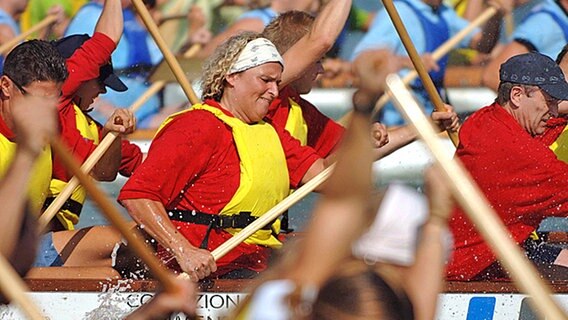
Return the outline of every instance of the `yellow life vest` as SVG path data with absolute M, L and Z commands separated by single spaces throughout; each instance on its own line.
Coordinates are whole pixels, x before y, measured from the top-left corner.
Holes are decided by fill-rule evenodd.
M 285 130 L 289 132 L 293 137 L 300 141 L 302 146 L 306 146 L 308 141 L 308 127 L 306 122 L 304 118 L 301 106 L 297 103 L 291 98 L 289 98 L 290 108 L 288 116 L 285 127 Z
M 232 133 L 240 160 L 240 184 L 232 199 L 224 207 L 219 214 L 226 215 L 234 215 L 243 212 L 251 212 L 252 216 L 259 217 L 285 198 L 289 193 L 289 180 L 286 159 L 280 140 L 274 128 L 269 124 L 262 121 L 255 124 L 248 124 L 236 118 L 226 115 L 220 109 L 204 104 L 196 104 L 191 109 L 176 113 L 167 118 L 158 131 L 178 115 L 193 110 L 205 110 L 210 112 L 232 129 Z M 245 243 L 277 248 L 281 247 L 281 242 L 275 238 L 270 230 L 259 230 L 245 241 Z M 271 227 L 277 234 L 280 230 L 280 222 L 278 218 Z M 240 230 L 228 228 L 227 232 L 234 234 Z
M 566 126 L 563 131 L 556 140 L 556 141 L 552 143 L 549 147 L 556 155 L 558 159 L 567 163 L 568 163 L 568 126 Z
M 99 131 L 95 122 L 84 114 L 78 106 L 74 105 L 74 107 L 76 118 L 76 126 L 82 136 L 92 141 L 95 145 L 99 145 Z M 74 230 L 74 225 L 78 223 L 79 219 L 79 215 L 63 208 L 56 215 L 56 216 L 66 230 Z M 51 180 L 49 197 L 55 197 L 59 195 L 68 183 L 61 180 L 55 179 Z M 86 190 L 80 185 L 74 189 L 70 198 L 75 201 L 84 204 L 86 197 Z
M 49 186 L 49 182 L 51 178 L 52 169 L 51 150 L 49 146 L 47 146 L 35 161 L 28 187 L 28 193 L 30 208 L 35 214 L 39 214 L 48 193 Z M 17 144 L 9 140 L 4 136 L 0 134 L 0 179 L 4 177 L 12 162 L 16 153 Z

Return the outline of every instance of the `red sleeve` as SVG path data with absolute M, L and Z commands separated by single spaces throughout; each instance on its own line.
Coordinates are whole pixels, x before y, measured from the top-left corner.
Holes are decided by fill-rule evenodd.
M 199 177 L 202 172 L 207 166 L 218 145 L 223 145 L 219 142 L 226 135 L 231 133 L 224 126 L 220 126 L 214 115 L 207 111 L 196 110 L 179 116 L 170 122 L 153 140 L 146 159 L 134 172 L 122 189 L 118 197 L 119 201 L 127 199 L 147 199 L 161 202 L 165 206 L 174 200 L 171 195 L 179 195 L 186 185 L 190 184 Z
M 342 126 L 323 114 L 313 105 L 309 102 L 301 98 L 300 99 L 299 103 L 302 109 L 303 116 L 308 126 L 308 146 L 314 148 L 320 157 L 325 158 L 332 152 L 339 142 L 345 130 Z
M 66 80 L 63 86 L 63 94 L 60 99 L 58 108 L 60 131 L 61 136 L 70 150 L 76 157 L 79 162 L 83 163 L 96 147 L 92 141 L 84 138 L 77 128 L 76 123 L 75 111 L 72 100 L 75 93 L 81 84 L 87 81 L 98 77 L 100 66 L 107 62 L 116 45 L 111 39 L 104 34 L 100 33 L 96 33 L 80 47 L 74 53 L 67 61 L 67 68 L 69 72 L 69 76 Z M 61 180 L 68 181 L 71 177 L 61 163 L 59 159 L 55 156 L 53 168 L 53 177 Z
M 313 164 L 316 160 L 321 159 L 311 147 L 305 147 L 301 146 L 299 141 L 291 136 L 287 131 L 275 125 L 274 127 L 280 139 L 286 158 L 289 174 L 290 184 L 293 188 L 297 188 L 300 184 L 302 179 L 307 171 Z
M 108 62 L 112 53 L 117 46 L 109 37 L 102 33 L 97 32 L 88 40 L 81 45 L 66 62 L 69 75 L 62 88 L 62 95 L 64 100 L 71 100 L 77 90 L 82 83 L 89 80 L 96 79 L 99 75 L 99 70 L 101 66 Z
M 121 164 L 119 170 L 119 172 L 122 176 L 129 177 L 131 176 L 133 172 L 142 162 L 143 155 L 139 147 L 136 145 L 125 139 L 123 139 L 121 143 L 122 143 L 121 149 L 122 153 Z

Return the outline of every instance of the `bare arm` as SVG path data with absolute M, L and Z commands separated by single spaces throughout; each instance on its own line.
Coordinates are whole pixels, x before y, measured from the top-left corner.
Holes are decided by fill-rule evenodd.
M 6 25 L 0 25 L 0 44 L 3 44 L 11 40 L 16 37 L 16 36 L 10 27 Z
M 16 244 L 20 232 L 27 201 L 27 191 L 28 183 L 35 159 L 37 155 L 30 152 L 24 148 L 19 148 L 11 165 L 6 174 L 0 183 L 0 200 L 3 204 L 3 208 L 0 213 L 0 216 L 3 220 L 2 235 L 0 243 L 0 253 L 4 256 L 10 256 Z
M 179 232 L 171 222 L 164 207 L 161 202 L 145 199 L 131 199 L 127 200 L 123 200 L 122 203 L 128 211 L 132 218 L 141 226 L 164 247 L 171 250 L 180 266 L 190 277 L 194 282 L 204 278 L 216 270 L 215 260 L 209 251 L 197 248 L 191 245 L 187 239 Z
M 300 77 L 305 69 L 313 63 L 321 59 L 326 52 L 330 50 L 341 31 L 346 21 L 352 4 L 352 0 L 330 0 L 327 4 L 321 11 L 316 18 L 310 31 L 288 50 L 283 56 L 285 63 L 285 67 L 279 87 L 282 88 L 293 81 Z
M 120 40 L 123 32 L 123 20 L 121 0 L 105 0 L 103 10 L 95 28 L 95 32 L 103 33 L 106 35 L 116 43 Z
M 517 55 L 530 52 L 523 44 L 513 41 L 504 48 L 501 53 L 491 60 L 489 64 L 485 67 L 484 72 L 482 77 L 482 81 L 485 86 L 497 92 L 497 90 L 499 83 L 499 69 L 501 64 L 511 57 Z
M 475 34 L 471 41 L 470 47 L 483 53 L 490 53 L 497 43 L 500 35 L 500 30 L 504 16 L 508 14 L 512 11 L 514 4 L 514 0 L 490 0 L 489 5 L 498 9 L 498 12 L 489 19 L 485 24 L 481 33 Z M 482 2 L 480 1 L 469 1 L 472 2 Z M 470 12 L 470 14 L 474 14 L 476 12 Z M 477 10 L 481 10 L 481 6 Z M 468 4 L 468 10 L 469 8 L 470 4 Z M 474 7 L 472 11 L 476 10 Z
M 305 239 L 295 267 L 285 276 L 299 283 L 320 286 L 329 276 L 339 262 L 350 255 L 351 243 L 362 231 L 372 218 L 372 214 L 368 207 L 368 199 L 371 189 L 371 170 L 372 154 L 370 141 L 368 116 L 363 113 L 356 112 L 351 119 L 351 123 L 338 152 L 338 160 L 337 165 L 329 181 L 325 184 L 323 197 L 315 208 L 313 217 L 307 230 Z
M 14 248 L 20 232 L 28 196 L 28 185 L 36 158 L 42 151 L 48 139 L 56 134 L 57 127 L 56 108 L 56 99 L 51 99 L 44 97 L 29 96 L 17 102 L 11 109 L 17 137 L 17 147 L 16 154 L 5 176 L 0 182 L 0 200 L 2 204 L 2 210 L 0 210 L 0 218 L 3 220 L 0 239 L 0 253 L 8 257 Z
M 420 242 L 417 253 L 415 264 L 405 271 L 404 278 L 404 286 L 413 304 L 416 319 L 421 320 L 432 319 L 435 317 L 438 295 L 443 289 L 444 284 L 445 250 L 443 239 L 444 234 L 447 230 L 446 223 L 451 211 L 453 204 L 450 191 L 441 177 L 441 173 L 434 168 L 429 168 L 425 174 L 425 182 L 429 200 L 430 212 L 430 220 L 424 225 Z
M 120 136 L 116 138 L 108 149 L 94 167 L 91 174 L 97 181 L 114 181 L 120 168 L 120 166 L 122 159 L 122 145 Z M 105 125 L 102 132 L 101 137 L 105 137 L 110 132 L 114 132 L 120 135 L 126 135 L 135 131 L 136 127 L 136 119 L 133 113 L 127 109 L 116 109 L 111 116 Z

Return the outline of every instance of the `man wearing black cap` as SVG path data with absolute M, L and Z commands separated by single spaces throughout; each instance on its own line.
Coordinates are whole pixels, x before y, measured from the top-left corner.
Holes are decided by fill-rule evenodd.
M 113 131 L 123 135 L 134 131 L 136 122 L 132 113 L 126 109 L 117 109 L 103 127 L 95 122 L 87 113 L 92 110 L 92 103 L 99 94 L 106 92 L 106 86 L 116 91 L 124 91 L 128 89 L 121 80 L 114 74 L 110 57 L 122 34 L 123 24 L 121 0 L 107 0 L 92 37 L 85 35 L 73 35 L 54 42 L 55 46 L 66 60 L 69 77 L 64 84 L 58 108 L 62 137 L 79 161 L 84 162 L 106 134 Z M 91 171 L 91 176 L 100 181 L 113 181 L 118 171 L 128 176 L 143 159 L 139 147 L 117 138 Z M 71 197 L 56 216 L 58 221 L 52 221 L 51 230 L 73 230 L 79 216 L 86 195 L 84 190 L 80 187 L 75 189 Z M 45 205 L 46 208 L 61 191 L 72 176 L 61 163 L 56 156 L 53 163 L 53 177 L 48 198 Z
M 477 111 L 465 121 L 460 132 L 460 142 L 456 154 L 463 163 L 488 199 L 515 241 L 527 251 L 527 256 L 539 266 L 545 266 L 549 276 L 566 278 L 568 274 L 568 251 L 557 248 L 541 249 L 532 247 L 528 238 L 544 218 L 552 216 L 568 217 L 568 164 L 558 160 L 554 153 L 536 137 L 545 132 L 547 119 L 557 115 L 559 101 L 568 100 L 568 85 L 560 68 L 552 59 L 539 53 L 527 53 L 510 58 L 500 67 L 500 82 L 496 102 Z M 448 279 L 453 280 L 485 280 L 508 277 L 496 260 L 490 249 L 460 208 L 456 208 L 449 224 L 455 238 L 454 258 L 448 268 Z

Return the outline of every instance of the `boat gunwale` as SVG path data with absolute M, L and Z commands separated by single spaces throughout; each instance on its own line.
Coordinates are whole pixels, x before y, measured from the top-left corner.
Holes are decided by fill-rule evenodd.
M 24 279 L 31 291 L 36 292 L 108 292 L 109 288 L 118 287 L 127 288 L 127 292 L 152 292 L 157 291 L 160 287 L 159 282 L 154 280 L 131 280 L 121 279 L 117 280 L 101 279 Z M 453 294 L 458 293 L 468 294 L 475 293 L 503 293 L 518 294 L 520 293 L 513 283 L 509 281 L 487 281 L 471 282 L 449 281 L 443 293 Z M 208 293 L 242 293 L 254 283 L 249 279 L 218 279 L 199 283 L 199 292 Z M 559 280 L 550 282 L 550 287 L 553 292 L 557 294 L 568 294 L 568 281 L 564 280 L 558 281 Z

